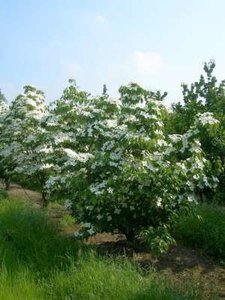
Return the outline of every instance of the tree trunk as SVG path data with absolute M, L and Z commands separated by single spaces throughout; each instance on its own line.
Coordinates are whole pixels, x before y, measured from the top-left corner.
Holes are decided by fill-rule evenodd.
M 132 242 L 134 242 L 135 238 L 135 231 L 134 230 L 130 230 L 125 233 L 125 234 L 127 241 Z
M 10 179 L 8 178 L 6 179 L 5 180 L 5 190 L 7 190 L 7 192 L 10 188 Z
M 48 204 L 47 194 L 46 191 L 42 190 L 41 192 L 42 198 L 42 208 L 46 208 Z

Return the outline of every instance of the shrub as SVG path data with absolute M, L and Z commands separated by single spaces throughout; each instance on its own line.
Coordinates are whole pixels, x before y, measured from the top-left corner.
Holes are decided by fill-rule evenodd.
M 151 236 L 161 232 L 166 239 L 166 243 L 171 241 L 168 228 L 172 217 L 178 213 L 183 206 L 188 207 L 190 203 L 196 200 L 195 190 L 205 186 L 214 187 L 216 178 L 209 176 L 210 164 L 205 160 L 197 138 L 199 125 L 216 122 L 210 114 L 199 115 L 196 121 L 187 133 L 183 135 L 177 135 L 165 136 L 164 131 L 162 117 L 165 108 L 160 101 L 152 98 L 152 94 L 136 84 L 131 84 L 120 88 L 121 96 L 119 100 L 111 99 L 107 96 L 92 99 L 82 98 L 74 86 L 65 95 L 57 105 L 58 112 L 62 107 L 65 114 L 57 115 L 59 124 L 58 129 L 62 131 L 60 135 L 64 141 L 54 146 L 56 159 L 59 167 L 58 176 L 49 179 L 48 186 L 54 190 L 60 190 L 60 186 L 68 199 L 66 203 L 68 207 L 69 202 L 77 220 L 84 224 L 83 237 L 99 232 L 111 232 L 118 231 L 126 235 L 128 241 L 145 236 L 149 240 L 149 235 L 140 233 L 147 230 Z M 154 245 L 163 245 L 161 252 L 167 248 L 163 243 L 154 238 Z

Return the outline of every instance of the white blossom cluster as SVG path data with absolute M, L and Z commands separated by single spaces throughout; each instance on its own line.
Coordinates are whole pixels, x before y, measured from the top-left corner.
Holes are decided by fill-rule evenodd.
M 49 136 L 43 125 L 43 121 L 46 117 L 48 113 L 45 103 L 45 98 L 43 92 L 30 85 L 24 86 L 24 93 L 17 96 L 15 100 L 10 104 L 9 108 L 5 112 L 1 119 L 0 146 L 0 165 L 5 167 L 1 167 L 1 176 L 5 178 L 15 174 L 23 174 L 27 176 L 31 176 L 40 183 L 40 184 L 44 190 L 45 180 L 49 175 L 54 167 L 53 163 L 49 159 L 49 154 L 53 152 L 52 146 L 48 138 Z
M 120 87 L 120 99 L 115 100 L 105 96 L 93 98 L 88 94 L 77 89 L 75 82 L 71 81 L 71 85 L 65 90 L 62 96 L 51 108 L 47 109 L 44 103 L 45 99 L 43 93 L 32 86 L 25 86 L 24 93 L 18 96 L 9 108 L 0 108 L 0 164 L 6 166 L 4 170 L 0 170 L 2 175 L 17 173 L 28 175 L 38 179 L 44 191 L 61 193 L 66 200 L 65 207 L 73 210 L 77 218 L 83 225 L 83 232 L 90 235 L 100 231 L 109 231 L 118 230 L 128 235 L 132 231 L 137 232 L 145 226 L 152 226 L 152 224 L 167 224 L 171 214 L 176 213 L 179 207 L 185 203 L 196 201 L 196 190 L 206 187 L 213 188 L 217 185 L 217 177 L 211 176 L 209 165 L 205 158 L 198 138 L 199 126 L 213 125 L 217 122 L 209 112 L 197 116 L 197 122 L 183 135 L 165 135 L 162 115 L 165 108 L 160 101 L 151 98 L 149 93 L 136 84 Z
M 213 113 L 209 112 L 204 112 L 206 113 L 198 114 L 197 116 L 197 120 L 203 125 L 212 124 L 210 125 L 218 123 L 218 120 L 214 118 Z

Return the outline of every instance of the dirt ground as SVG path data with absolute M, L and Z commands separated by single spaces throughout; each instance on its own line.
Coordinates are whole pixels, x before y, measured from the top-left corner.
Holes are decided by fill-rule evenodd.
M 159 272 L 167 277 L 171 278 L 178 286 L 189 285 L 191 281 L 202 288 L 204 293 L 204 299 L 208 299 L 209 295 L 216 294 L 221 299 L 225 299 L 225 266 L 216 261 L 211 258 L 204 255 L 198 250 L 185 247 L 179 244 L 171 248 L 169 252 L 156 260 L 152 257 L 150 253 L 142 249 L 136 249 L 133 247 L 126 244 L 124 235 L 102 233 L 88 239 L 87 243 L 90 244 L 95 245 L 100 252 L 109 255 L 117 254 L 127 256 L 133 261 L 139 264 L 147 273 L 147 270 L 153 267 Z M 24 189 L 15 184 L 12 184 L 8 193 L 11 197 L 18 198 L 27 202 L 31 202 L 34 207 L 41 208 L 41 198 L 39 193 L 31 190 Z M 53 220 L 58 221 L 62 218 L 63 214 L 68 213 L 61 205 L 50 205 L 48 209 L 48 214 Z M 73 232 L 77 230 L 80 226 L 75 224 L 76 225 L 65 227 L 65 233 L 69 235 L 73 235 Z

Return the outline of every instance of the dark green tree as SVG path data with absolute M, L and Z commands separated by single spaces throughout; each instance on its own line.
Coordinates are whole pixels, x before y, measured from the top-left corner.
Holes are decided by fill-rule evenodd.
M 217 78 L 214 76 L 215 62 L 212 60 L 204 64 L 204 74 L 200 76 L 199 80 L 189 85 L 182 83 L 183 103 L 179 102 L 172 105 L 172 112 L 166 115 L 166 131 L 168 134 L 175 133 L 183 134 L 193 124 L 197 114 L 199 113 L 210 112 L 219 120 L 219 125 L 211 131 L 203 130 L 201 133 L 201 141 L 203 149 L 205 152 L 212 165 L 212 170 L 219 178 L 219 185 L 216 192 L 216 199 L 225 201 L 225 171 L 224 173 L 225 165 L 225 80 L 218 82 Z M 206 196 L 211 198 L 212 194 L 207 191 Z

